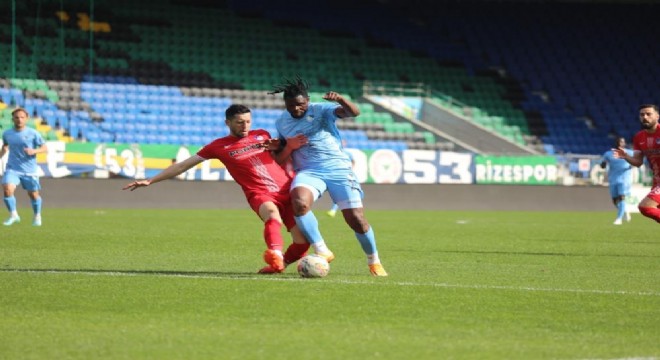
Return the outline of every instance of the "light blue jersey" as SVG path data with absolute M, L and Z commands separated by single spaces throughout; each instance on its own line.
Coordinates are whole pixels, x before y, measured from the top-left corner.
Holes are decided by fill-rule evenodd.
M 612 151 L 610 150 L 603 154 L 602 161 L 607 163 L 608 167 L 608 177 L 610 194 L 613 199 L 622 196 L 629 196 L 632 180 L 632 167 L 628 162 L 623 159 L 615 158 Z M 633 151 L 629 149 L 625 149 L 626 153 L 631 156 L 633 155 Z
M 284 111 L 276 123 L 276 127 L 280 140 L 285 140 L 301 134 L 308 138 L 309 142 L 291 153 L 293 166 L 296 173 L 290 189 L 303 188 L 308 189 L 315 201 L 327 191 L 333 201 L 342 211 L 346 209 L 359 209 L 363 208 L 362 202 L 363 192 L 352 168 L 352 163 L 348 155 L 344 152 L 340 135 L 336 125 L 337 116 L 335 112 L 339 106 L 335 103 L 308 103 L 307 110 L 300 119 L 293 118 L 288 111 Z M 371 273 L 380 276 L 387 276 L 380 264 L 373 228 L 369 226 L 366 230 L 358 232 L 354 229 L 355 235 L 367 257 Z M 303 214 L 295 216 L 297 226 L 317 252 L 328 251 L 318 228 L 318 222 L 312 211 L 307 211 Z M 348 223 L 349 217 L 357 217 L 352 212 L 346 218 Z
M 341 139 L 335 122 L 338 118 L 334 113 L 338 106 L 334 103 L 310 103 L 307 112 L 299 119 L 294 118 L 285 110 L 275 124 L 281 140 L 301 134 L 308 137 L 309 143 L 303 146 L 292 153 L 293 166 L 296 173 L 304 172 L 328 179 L 345 179 L 348 173 L 352 172 L 351 160 L 343 150 Z
M 631 174 L 632 167 L 625 159 L 614 158 L 612 150 L 609 150 L 603 154 L 602 160 L 608 164 L 608 179 L 610 183 L 623 183 L 630 184 L 632 179 Z M 633 156 L 633 151 L 629 149 L 624 149 L 629 156 Z
M 350 162 L 352 163 L 354 162 L 354 158 L 353 154 L 345 149 L 342 150 L 346 153 L 346 154 L 348 157 Z
M 36 176 L 38 172 L 38 167 L 36 159 L 36 155 L 27 155 L 24 149 L 29 148 L 36 149 L 41 147 L 45 142 L 41 134 L 34 129 L 27 127 L 20 131 L 14 129 L 10 129 L 4 132 L 2 138 L 4 144 L 8 145 L 9 151 L 6 167 L 7 170 L 11 170 L 20 175 Z

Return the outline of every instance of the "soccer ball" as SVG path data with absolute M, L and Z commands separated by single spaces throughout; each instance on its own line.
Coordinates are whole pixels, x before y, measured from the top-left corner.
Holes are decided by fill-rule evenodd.
M 316 278 L 325 277 L 329 272 L 330 268 L 328 263 L 324 257 L 315 254 L 311 254 L 304 257 L 298 262 L 297 270 L 301 277 L 308 278 Z

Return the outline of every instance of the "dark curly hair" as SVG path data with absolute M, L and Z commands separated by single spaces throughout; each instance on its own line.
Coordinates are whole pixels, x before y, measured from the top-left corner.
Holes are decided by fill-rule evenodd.
M 294 98 L 298 96 L 309 97 L 308 92 L 309 85 L 307 81 L 303 80 L 299 75 L 294 79 L 284 79 L 284 84 L 273 85 L 273 91 L 267 93 L 272 95 L 274 94 L 283 93 L 283 98 L 285 99 Z

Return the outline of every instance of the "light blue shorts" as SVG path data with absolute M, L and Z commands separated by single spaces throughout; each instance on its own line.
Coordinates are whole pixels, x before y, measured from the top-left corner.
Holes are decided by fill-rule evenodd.
M 32 192 L 39 191 L 41 188 L 38 176 L 34 175 L 27 175 L 19 173 L 13 170 L 8 170 L 5 171 L 3 178 L 2 184 L 12 184 L 16 185 L 20 184 L 26 191 Z
M 631 183 L 610 183 L 609 187 L 611 198 L 616 198 L 620 196 L 630 196 Z
M 316 201 L 326 190 L 329 194 L 335 204 L 336 203 L 341 210 L 345 209 L 358 208 L 363 207 L 362 200 L 363 196 L 363 192 L 358 181 L 352 173 L 346 177 L 341 179 L 325 179 L 317 175 L 302 171 L 297 173 L 291 185 L 291 189 L 301 186 L 311 190 Z

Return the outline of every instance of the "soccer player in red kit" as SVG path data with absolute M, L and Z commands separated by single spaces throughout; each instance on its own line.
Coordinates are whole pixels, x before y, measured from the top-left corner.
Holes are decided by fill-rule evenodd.
M 644 104 L 639 107 L 639 119 L 643 130 L 639 131 L 633 138 L 633 147 L 634 153 L 631 157 L 622 148 L 613 149 L 614 156 L 625 160 L 632 165 L 638 167 L 643 164 L 645 156 L 653 172 L 653 184 L 650 193 L 639 203 L 638 208 L 643 215 L 652 219 L 660 223 L 660 126 L 658 126 L 660 115 L 658 106 L 653 104 Z
M 217 139 L 206 145 L 194 155 L 181 162 L 173 164 L 150 179 L 134 181 L 125 186 L 123 190 L 133 190 L 172 178 L 209 159 L 217 159 L 221 161 L 234 179 L 241 187 L 251 208 L 257 213 L 264 223 L 264 237 L 267 247 L 263 259 L 269 264 L 258 272 L 266 274 L 283 272 L 286 265 L 294 262 L 304 256 L 310 245 L 296 225 L 290 199 L 289 190 L 292 179 L 288 172 L 275 161 L 270 152 L 279 146 L 278 139 L 272 139 L 267 131 L 259 129 L 251 130 L 251 113 L 249 108 L 243 105 L 235 104 L 227 108 L 225 122 L 231 132 L 228 136 Z M 293 242 L 283 255 L 283 240 L 280 229 L 283 223 L 291 233 Z

